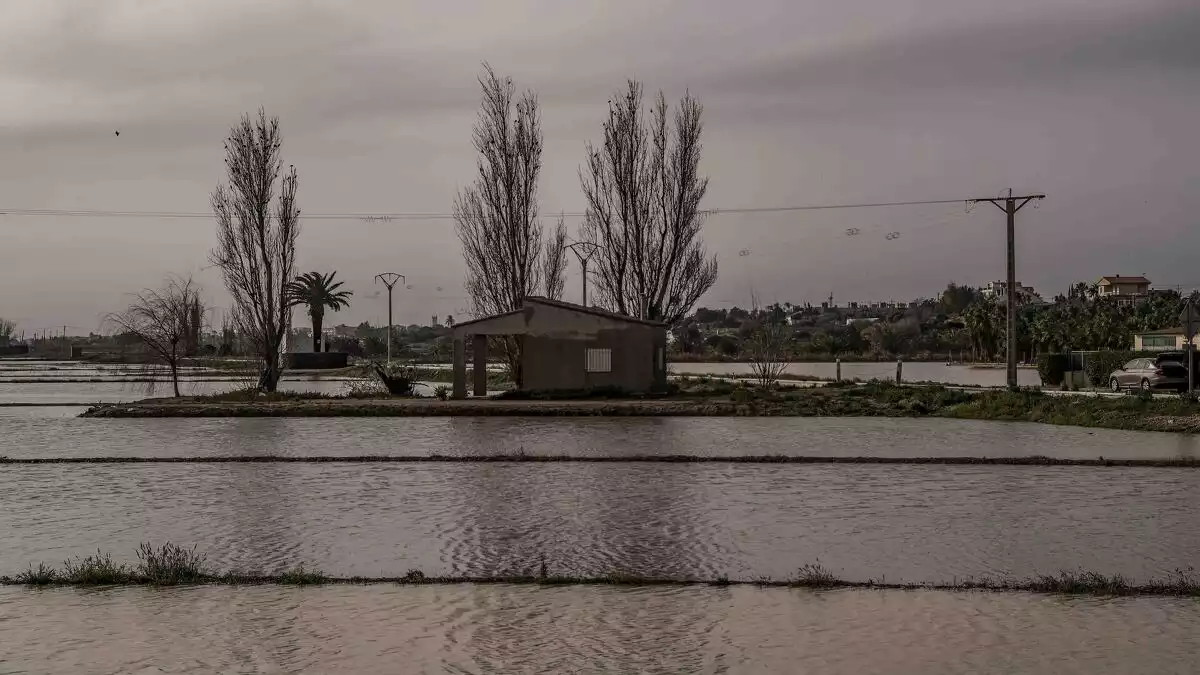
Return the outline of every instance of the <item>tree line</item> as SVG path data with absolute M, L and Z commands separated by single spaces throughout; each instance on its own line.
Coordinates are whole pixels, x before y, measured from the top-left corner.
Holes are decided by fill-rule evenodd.
M 752 359 L 763 338 L 755 333 L 765 324 L 789 324 L 787 356 L 793 359 L 872 358 L 905 358 L 995 361 L 1007 352 L 1006 305 L 973 287 L 950 284 L 940 295 L 898 307 L 875 309 L 813 307 L 807 304 L 778 303 L 757 309 L 715 309 L 700 307 L 674 327 L 676 357 Z M 1175 291 L 1157 291 L 1135 301 L 1099 296 L 1094 285 L 1079 281 L 1051 302 L 1022 305 L 1017 312 L 1017 353 L 1030 360 L 1042 353 L 1072 350 L 1127 350 L 1132 346 L 1134 334 L 1177 326 L 1183 298 Z

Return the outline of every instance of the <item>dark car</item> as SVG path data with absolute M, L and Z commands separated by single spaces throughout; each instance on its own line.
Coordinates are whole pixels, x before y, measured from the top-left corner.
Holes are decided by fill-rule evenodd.
M 1187 354 L 1182 354 L 1182 361 L 1176 353 L 1162 353 L 1153 358 L 1140 358 L 1129 361 L 1110 375 L 1110 389 L 1115 392 L 1127 389 L 1136 389 L 1147 391 L 1166 389 L 1177 391 L 1186 391 L 1188 383 L 1187 369 L 1185 365 Z

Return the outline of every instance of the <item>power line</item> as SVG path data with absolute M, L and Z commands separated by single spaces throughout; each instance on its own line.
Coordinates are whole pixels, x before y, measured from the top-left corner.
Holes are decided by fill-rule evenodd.
M 722 208 L 706 209 L 700 213 L 713 216 L 740 214 L 773 213 L 808 211 L 917 206 L 961 203 L 968 207 L 974 202 L 988 201 L 992 198 L 977 199 L 926 200 L 782 206 Z M 0 216 L 33 217 L 96 217 L 177 219 L 213 218 L 213 214 L 198 212 L 71 209 L 26 209 L 0 208 Z M 405 220 L 430 220 L 453 219 L 453 213 L 417 212 L 355 212 L 337 213 L 303 213 L 300 218 L 311 220 L 358 220 L 366 222 L 385 222 Z M 561 212 L 541 217 L 584 217 L 586 212 Z

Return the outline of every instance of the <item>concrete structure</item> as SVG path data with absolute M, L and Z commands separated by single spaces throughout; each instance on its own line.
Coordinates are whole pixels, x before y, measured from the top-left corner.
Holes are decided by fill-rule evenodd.
M 1173 327 L 1134 335 L 1134 351 L 1159 351 L 1182 350 L 1186 348 L 1187 342 L 1184 329 L 1180 327 Z
M 1150 282 L 1145 276 L 1125 276 L 1116 275 L 1102 277 L 1097 283 L 1097 292 L 1100 297 L 1121 296 L 1141 297 L 1149 294 Z
M 521 309 L 456 325 L 453 329 L 453 397 L 462 399 L 467 396 L 465 355 L 467 338 L 472 339 L 474 396 L 485 396 L 487 391 L 487 338 L 497 336 L 511 336 L 521 340 L 524 349 L 520 388 L 527 390 L 581 390 L 604 386 L 616 387 L 633 392 L 644 392 L 666 383 L 666 352 L 667 333 L 665 324 L 642 320 L 579 305 L 537 297 L 525 298 Z

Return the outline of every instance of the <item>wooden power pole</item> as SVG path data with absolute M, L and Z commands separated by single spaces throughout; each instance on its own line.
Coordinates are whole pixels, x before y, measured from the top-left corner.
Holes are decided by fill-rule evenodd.
M 1017 373 L 1017 342 L 1016 319 L 1017 305 L 1015 262 L 1015 216 L 1018 211 L 1031 201 L 1045 198 L 1044 194 L 1027 195 L 1014 197 L 1010 188 L 1007 197 L 999 198 L 986 198 L 967 200 L 971 202 L 990 202 L 1005 212 L 1007 216 L 1007 280 L 1006 287 L 1007 309 L 1006 333 L 1007 353 L 1007 384 L 1010 389 L 1018 388 Z

